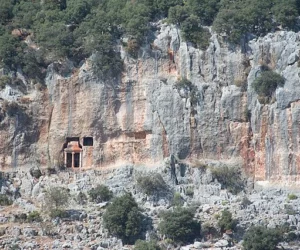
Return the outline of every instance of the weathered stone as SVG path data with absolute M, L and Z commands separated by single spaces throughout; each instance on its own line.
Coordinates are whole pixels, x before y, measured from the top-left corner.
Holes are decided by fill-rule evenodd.
M 105 83 L 101 79 L 97 79 L 92 75 L 89 58 L 77 71 L 71 61 L 49 65 L 46 81 L 48 96 L 29 88 L 30 96 L 24 114 L 5 121 L 1 135 L 0 158 L 4 158 L 5 166 L 15 165 L 28 166 L 37 158 L 42 166 L 59 166 L 62 162 L 61 149 L 66 141 L 65 135 L 80 137 L 81 144 L 84 136 L 89 135 L 93 137 L 93 147 L 84 149 L 83 158 L 87 167 L 98 167 L 127 162 L 147 164 L 161 161 L 170 154 L 189 159 L 200 158 L 209 162 L 216 160 L 240 163 L 250 173 L 255 174 L 257 180 L 297 181 L 298 175 L 298 122 L 300 118 L 299 99 L 300 90 L 299 83 L 298 53 L 300 45 L 298 33 L 283 31 L 276 32 L 250 41 L 244 55 L 238 47 L 234 52 L 225 44 L 220 44 L 216 35 L 212 35 L 208 49 L 204 51 L 194 48 L 180 38 L 180 32 L 175 26 L 157 23 L 158 31 L 151 50 L 148 46 L 141 48 L 143 56 L 136 61 L 124 56 L 124 73 L 121 79 Z M 262 62 L 286 78 L 285 86 L 276 90 L 274 103 L 262 105 L 258 101 L 251 84 L 257 75 Z M 196 89 L 196 101 L 192 102 L 188 92 L 182 94 L 182 90 L 174 87 L 179 78 L 188 78 Z M 5 101 L 12 99 L 3 89 L 0 95 Z M 29 148 L 25 139 L 30 137 L 32 142 Z M 20 192 L 27 193 L 32 190 L 29 186 Z M 30 114 L 29 110 L 34 110 L 34 117 Z M 22 98 L 26 98 L 23 93 L 18 93 Z M 32 120 L 29 124 L 26 117 L 30 117 Z M 78 188 L 75 184 L 72 189 Z
M 230 244 L 229 243 L 227 240 L 221 239 L 223 240 L 220 240 L 213 245 L 216 247 L 226 247 Z
M 38 234 L 38 233 L 35 229 L 30 227 L 26 227 L 25 229 L 24 227 L 22 231 L 24 236 L 27 237 L 37 236 Z

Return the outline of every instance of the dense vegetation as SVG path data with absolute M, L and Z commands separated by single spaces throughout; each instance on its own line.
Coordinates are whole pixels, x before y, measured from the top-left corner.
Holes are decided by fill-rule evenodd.
M 161 249 L 155 241 L 151 241 L 149 242 L 141 240 L 137 240 L 135 244 L 134 250 L 161 250 Z
M 143 223 L 144 217 L 141 212 L 136 202 L 130 194 L 126 194 L 122 196 L 115 198 L 112 202 L 107 208 L 103 216 L 103 221 L 105 226 L 111 235 L 116 236 L 126 243 L 133 243 L 140 238 L 143 231 Z
M 174 242 L 185 243 L 192 242 L 195 238 L 200 237 L 200 223 L 194 220 L 194 211 L 190 209 L 186 208 L 177 207 L 172 211 L 162 212 L 162 220 L 159 225 L 159 229 L 160 233 L 164 235 L 169 239 L 173 240 Z
M 243 243 L 245 250 L 274 250 L 278 244 L 283 238 L 282 237 L 282 233 L 280 230 L 276 229 L 268 228 L 261 226 L 252 226 L 246 233 L 243 238 L 244 242 Z
M 238 222 L 237 220 L 232 218 L 232 214 L 231 212 L 227 210 L 223 210 L 221 216 L 218 220 L 218 226 L 220 229 L 220 230 L 222 233 L 226 231 L 227 230 L 234 230 Z
M 253 81 L 252 86 L 256 92 L 260 97 L 272 97 L 272 96 L 275 91 L 277 87 L 281 87 L 283 86 L 285 81 L 283 77 L 282 76 L 266 67 L 264 67 L 261 71 L 259 76 Z
M 113 196 L 113 194 L 112 192 L 107 186 L 103 185 L 97 185 L 96 187 L 91 189 L 88 193 L 91 200 L 92 201 L 97 203 L 109 201 Z
M 222 187 L 222 189 L 226 189 L 231 192 L 231 193 L 236 194 L 243 190 L 244 188 L 244 181 L 242 177 L 241 171 L 239 168 L 233 167 L 229 167 L 225 165 L 226 166 L 216 167 L 211 169 L 212 175 L 213 178 L 218 180 Z
M 136 0 L 47 0 L 43 1 L 21 0 L 1 0 L 0 5 L 0 67 L 5 66 L 12 70 L 21 69 L 28 78 L 40 81 L 44 78 L 47 65 L 52 62 L 67 57 L 78 63 L 94 53 L 93 62 L 94 72 L 101 77 L 116 77 L 122 70 L 122 62 L 116 46 L 121 42 L 132 56 L 137 56 L 139 48 L 146 40 L 153 28 L 151 22 L 167 17 L 168 22 L 175 24 L 182 29 L 182 37 L 200 48 L 204 49 L 208 46 L 209 31 L 205 26 L 212 25 L 214 30 L 223 35 L 229 41 L 237 43 L 245 34 L 250 33 L 256 36 L 263 35 L 280 27 L 287 29 L 296 29 L 296 18 L 299 14 L 300 0 L 267 0 L 263 1 L 255 0 Z

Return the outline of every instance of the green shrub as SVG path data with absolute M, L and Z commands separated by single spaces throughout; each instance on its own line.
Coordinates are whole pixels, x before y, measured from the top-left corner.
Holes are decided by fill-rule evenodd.
M 207 240 L 215 237 L 218 235 L 218 232 L 216 228 L 212 225 L 208 223 L 204 223 L 201 227 L 201 235 L 207 239 Z
M 181 196 L 180 193 L 176 192 L 173 197 L 172 202 L 172 206 L 180 207 L 183 206 L 184 202 L 184 201 Z
M 243 208 L 245 208 L 252 204 L 252 202 L 245 196 L 244 196 L 241 202 L 242 209 Z
M 226 34 L 228 41 L 238 44 L 240 43 L 240 39 L 244 37 L 247 33 L 251 33 L 257 36 L 262 36 L 271 31 L 279 25 L 290 28 L 295 28 L 298 14 L 295 0 L 287 1 L 278 1 L 266 0 L 262 1 L 258 0 L 243 0 L 239 1 L 223 0 L 220 3 L 220 8 L 214 20 L 213 27 L 216 32 L 223 35 Z
M 160 174 L 158 173 L 151 173 L 144 176 L 141 175 L 137 177 L 137 186 L 141 191 L 147 195 L 153 196 L 157 196 L 167 191 L 168 190 L 168 186 L 167 185 Z
M 69 193 L 67 189 L 60 187 L 51 187 L 46 191 L 44 200 L 46 209 L 50 212 L 50 216 L 55 218 L 56 214 L 59 218 L 64 211 L 62 208 L 66 207 L 69 203 L 70 194 Z
M 149 241 L 149 242 L 141 240 L 137 240 L 135 243 L 134 250 L 161 250 L 161 249 L 157 244 L 155 241 Z
M 168 12 L 168 22 L 171 23 L 180 25 L 188 16 L 187 10 L 185 6 L 176 5 L 176 6 L 170 8 Z
M 124 243 L 132 243 L 140 237 L 143 230 L 143 220 L 144 218 L 135 200 L 131 195 L 132 194 L 128 194 L 128 193 L 120 197 L 115 198 L 112 202 L 107 208 L 103 216 L 103 221 L 105 227 L 111 235 L 121 238 Z
M 190 82 L 187 78 L 183 78 L 179 79 L 179 80 L 175 82 L 175 88 L 179 90 L 182 89 L 189 90 L 191 89 L 193 84 L 192 84 L 191 80 Z
M 9 250 L 21 250 L 21 247 L 18 245 L 20 244 L 14 243 L 9 246 Z
M 27 214 L 23 213 L 19 213 L 21 214 L 16 214 L 14 217 L 14 222 L 21 223 L 22 223 L 26 222 L 27 218 Z
M 190 99 L 191 105 L 197 103 L 198 99 L 198 90 L 197 86 L 196 86 L 190 81 L 186 78 L 182 78 L 175 82 L 175 87 L 179 92 L 182 88 L 185 92 L 188 92 L 188 96 Z
M 37 179 L 39 179 L 42 175 L 41 170 L 38 168 L 31 168 L 30 171 L 29 170 L 31 176 Z
M 288 194 L 288 198 L 289 200 L 293 200 L 298 199 L 298 196 L 292 193 L 293 194 Z
M 290 215 L 295 215 L 297 213 L 293 207 L 294 206 L 292 206 L 289 204 L 284 204 L 284 213 Z
M 200 222 L 194 221 L 194 212 L 190 209 L 177 207 L 173 211 L 169 211 L 161 213 L 162 220 L 159 224 L 159 232 L 175 242 L 189 243 L 192 242 L 195 238 L 200 236 Z
M 137 58 L 138 54 L 138 53 L 140 46 L 137 40 L 135 39 L 130 39 L 127 44 L 126 49 L 126 50 L 130 56 L 134 57 L 132 58 Z
M 193 197 L 194 193 L 194 188 L 192 187 L 188 187 L 185 191 L 185 195 L 192 197 Z
M 4 194 L 0 194 L 0 205 L 3 206 L 8 206 L 12 204 L 13 203 L 11 199 L 10 200 L 8 196 Z
M 238 168 L 233 167 L 231 168 L 227 166 L 222 166 L 220 167 L 216 167 L 211 169 L 212 175 L 213 178 L 218 180 L 218 181 L 222 186 L 222 188 L 226 188 L 229 191 L 234 194 L 236 194 L 244 189 L 244 182 L 242 179 L 240 169 Z
M 218 220 L 218 227 L 220 228 L 221 232 L 225 232 L 227 230 L 234 230 L 237 224 L 237 220 L 233 219 L 232 216 L 231 212 L 227 210 L 223 210 L 221 215 Z
M 197 47 L 203 50 L 207 49 L 209 45 L 209 40 L 211 36 L 211 35 L 208 29 L 200 26 L 200 24 L 199 26 L 200 20 L 197 16 L 192 15 L 182 22 L 181 27 L 183 34 L 183 38 L 188 41 L 191 42 Z
M 61 209 L 51 209 L 50 213 L 50 217 L 53 218 L 68 218 L 69 216 L 69 215 L 65 210 Z
M 221 206 L 225 206 L 229 204 L 229 201 L 227 200 L 222 200 L 221 204 L 223 205 Z
M 30 212 L 27 217 L 27 220 L 29 223 L 34 222 L 41 222 L 42 220 L 40 213 L 37 211 L 32 211 L 34 212 Z
M 247 250 L 275 250 L 277 245 L 282 239 L 282 235 L 280 231 L 276 229 L 271 229 L 261 226 L 253 226 L 246 232 L 243 238 L 243 247 Z
M 122 72 L 123 68 L 123 62 L 121 59 L 119 54 L 116 54 L 112 47 L 111 49 L 101 51 L 97 51 L 93 56 L 91 61 L 92 63 L 92 70 L 95 75 L 103 80 L 107 78 L 111 78 L 112 79 L 119 75 Z
M 82 192 L 79 192 L 79 193 L 76 198 L 77 203 L 81 205 L 86 204 L 86 203 L 88 199 L 86 194 Z
M 92 201 L 98 203 L 108 201 L 113 197 L 113 195 L 112 191 L 109 190 L 107 186 L 103 185 L 97 185 L 96 188 L 92 188 L 88 193 L 89 196 Z
M 8 85 L 12 83 L 12 81 L 11 77 L 4 75 L 0 77 L 0 89 L 4 89 L 6 85 Z
M 12 117 L 13 116 L 17 114 L 18 113 L 22 112 L 22 108 L 17 102 L 13 101 L 9 102 L 10 101 L 4 101 L 2 107 L 2 108 L 7 114 L 7 115 Z
M 270 70 L 264 70 L 266 71 L 262 71 L 260 76 L 259 76 L 253 81 L 252 86 L 255 91 L 259 96 L 266 97 L 271 97 L 274 92 L 279 85 L 281 88 L 284 84 L 284 78 L 280 75 L 277 73 Z

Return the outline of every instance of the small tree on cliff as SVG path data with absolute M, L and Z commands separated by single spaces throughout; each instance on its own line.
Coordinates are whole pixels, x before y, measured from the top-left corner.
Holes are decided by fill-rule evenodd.
M 104 225 L 111 235 L 118 236 L 116 237 L 121 238 L 124 243 L 134 243 L 141 235 L 143 231 L 143 221 L 144 217 L 140 211 L 140 210 L 134 198 L 128 193 L 120 197 L 115 198 L 112 202 L 107 208 L 104 214 L 103 219 Z
M 243 238 L 244 242 L 243 243 L 243 247 L 247 250 L 274 250 L 280 241 L 282 241 L 282 233 L 277 229 L 271 229 L 261 226 L 252 226 L 246 233 Z
M 200 222 L 194 221 L 194 210 L 180 207 L 177 207 L 172 211 L 163 212 L 161 216 L 162 220 L 159 225 L 159 229 L 160 233 L 164 235 L 168 238 L 180 243 L 188 243 L 193 241 L 196 237 L 200 236 Z
M 65 217 L 67 213 L 63 210 L 69 203 L 69 199 L 70 195 L 67 189 L 66 189 L 62 187 L 51 187 L 46 191 L 45 196 L 45 207 L 49 210 L 51 218 L 52 217 Z

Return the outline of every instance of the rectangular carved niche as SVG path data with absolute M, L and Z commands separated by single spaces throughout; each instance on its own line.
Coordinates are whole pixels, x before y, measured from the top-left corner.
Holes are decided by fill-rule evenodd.
M 83 140 L 83 146 L 93 146 L 93 137 L 84 137 Z

